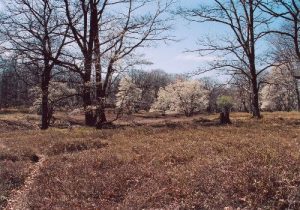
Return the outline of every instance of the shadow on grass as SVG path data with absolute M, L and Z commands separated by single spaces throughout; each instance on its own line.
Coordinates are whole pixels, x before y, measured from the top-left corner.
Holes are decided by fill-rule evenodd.
M 96 149 L 100 149 L 105 147 L 108 146 L 108 143 L 104 143 L 100 141 L 96 140 L 91 140 L 89 141 L 83 140 L 81 141 L 63 142 L 59 142 L 52 145 L 49 149 L 47 153 L 47 154 L 52 156 L 57 155 L 68 153 L 74 153 L 83 151 L 87 150 Z

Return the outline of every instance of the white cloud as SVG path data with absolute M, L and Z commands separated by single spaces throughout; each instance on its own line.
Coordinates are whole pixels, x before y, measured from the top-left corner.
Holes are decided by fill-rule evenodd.
M 201 62 L 209 62 L 217 60 L 219 60 L 219 58 L 215 56 L 211 55 L 202 56 L 194 54 L 188 53 L 183 53 L 181 54 L 180 54 L 176 56 L 176 60 L 184 61 Z

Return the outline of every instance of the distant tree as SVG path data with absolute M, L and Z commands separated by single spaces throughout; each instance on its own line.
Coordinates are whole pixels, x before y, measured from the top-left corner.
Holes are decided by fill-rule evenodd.
M 161 87 L 165 87 L 166 86 L 172 82 L 172 76 L 161 70 L 144 71 L 140 70 L 136 70 L 129 72 L 130 77 L 131 77 L 133 82 L 136 86 L 142 90 L 141 98 L 140 103 L 140 109 L 146 110 L 148 111 L 151 107 L 155 100 L 158 96 L 158 92 Z
M 177 80 L 176 82 L 169 85 L 164 88 L 161 88 L 158 93 L 158 97 L 156 102 L 152 105 L 152 110 L 167 111 L 183 112 L 187 117 L 192 116 L 196 112 L 203 110 L 205 110 L 208 103 L 208 91 L 204 87 L 204 86 L 201 82 L 196 80 L 184 81 Z
M 60 60 L 59 63 L 65 66 L 69 66 L 73 71 L 78 73 L 82 79 L 83 87 L 82 95 L 85 112 L 86 125 L 95 126 L 101 129 L 101 125 L 107 121 L 105 114 L 106 102 L 112 83 L 112 79 L 117 75 L 126 71 L 139 63 L 139 57 L 135 55 L 138 48 L 146 47 L 153 44 L 158 41 L 165 41 L 171 38 L 165 33 L 171 28 L 168 24 L 169 17 L 165 15 L 172 4 L 174 0 L 105 0 L 101 1 L 97 0 L 76 1 L 72 0 L 63 0 L 63 6 L 68 23 L 72 33 L 70 35 L 76 44 L 74 47 L 77 53 L 75 55 L 66 56 L 68 61 Z M 150 7 L 153 9 L 145 14 L 143 10 Z M 95 100 L 93 100 L 93 88 L 95 91 Z M 95 73 L 95 82 L 92 74 L 93 70 Z M 88 107 L 94 107 L 95 109 L 88 109 Z
M 245 75 L 241 74 L 237 74 L 232 77 L 230 84 L 231 88 L 231 94 L 227 93 L 225 94 L 232 96 L 233 99 L 235 103 L 234 109 L 237 111 L 252 113 L 252 107 L 253 109 L 252 103 L 253 95 L 251 82 Z M 260 86 L 263 81 L 264 80 L 260 79 Z
M 69 88 L 67 84 L 66 83 L 58 82 L 50 82 L 49 87 L 49 94 L 48 98 L 49 102 L 48 107 L 48 114 L 47 123 L 50 124 L 52 118 L 55 111 L 57 110 L 70 109 L 72 106 L 74 102 L 74 98 L 77 94 L 75 89 Z M 31 110 L 37 112 L 38 114 L 42 114 L 42 99 L 43 97 L 42 90 L 37 86 L 30 89 L 30 95 L 32 99 L 32 103 Z
M 297 0 L 261 0 L 259 6 L 263 11 L 273 17 L 276 21 L 280 23 L 280 27 L 274 28 L 269 32 L 273 33 L 275 36 L 271 43 L 273 44 L 274 49 L 272 49 L 275 56 L 275 62 L 284 65 L 283 69 L 290 71 L 285 74 L 292 74 L 293 78 L 300 80 L 300 72 L 299 68 L 300 64 L 300 2 Z M 295 91 L 297 92 L 297 108 L 300 112 L 300 102 L 299 83 L 295 79 L 294 86 L 296 87 Z
M 225 70 L 229 75 L 243 74 L 249 81 L 251 85 L 252 98 L 251 102 L 252 108 L 252 113 L 253 117 L 260 118 L 259 93 L 259 79 L 262 73 L 271 67 L 273 63 L 269 62 L 270 59 L 262 54 L 260 48 L 263 39 L 269 32 L 268 28 L 270 21 L 269 17 L 265 16 L 263 11 L 259 8 L 260 0 L 227 0 L 223 1 L 217 0 L 213 0 L 206 4 L 203 4 L 197 8 L 187 9 L 183 9 L 179 11 L 182 16 L 190 21 L 199 23 L 208 22 L 219 24 L 227 28 L 230 34 L 231 35 L 213 40 L 208 37 L 207 40 L 202 40 L 200 49 L 194 50 L 202 55 L 209 53 L 217 53 L 220 59 L 216 59 L 209 68 L 199 72 L 198 73 L 214 70 Z
M 300 110 L 300 83 L 299 85 L 300 79 L 300 60 L 296 54 L 295 53 L 295 45 L 293 41 L 293 39 L 286 38 L 286 36 L 276 33 L 275 33 L 270 41 L 271 42 L 273 47 L 271 50 L 275 62 L 279 64 L 278 68 L 280 68 L 282 73 L 281 75 L 283 76 L 287 76 L 288 74 L 288 80 L 293 81 L 295 90 L 297 97 L 296 99 L 297 103 L 297 108 L 299 112 Z M 282 31 L 286 30 L 284 26 Z M 282 78 L 283 81 L 287 78 Z M 286 71 L 287 72 L 282 72 L 282 71 Z
M 204 78 L 200 80 L 204 83 L 204 87 L 208 92 L 208 104 L 207 111 L 211 113 L 213 112 L 217 112 L 218 110 L 217 100 L 220 95 L 227 94 L 228 88 L 226 88 L 226 85 L 218 83 L 218 82 L 213 80 L 210 78 Z
M 150 111 L 150 112 L 155 111 L 160 111 L 165 115 L 167 111 L 175 111 L 174 102 L 175 99 L 173 90 L 170 86 L 172 85 L 168 85 L 167 87 L 159 89 L 158 96 L 156 100 L 152 105 Z
M 141 98 L 142 90 L 136 86 L 133 82 L 131 77 L 127 76 L 124 76 L 121 80 L 119 84 L 119 88 L 118 92 L 116 96 L 116 106 L 117 108 L 120 112 L 130 114 L 137 111 Z
M 282 22 L 282 27 L 279 29 L 273 29 L 269 32 L 271 32 L 278 35 L 283 37 L 288 40 L 295 56 L 298 60 L 299 63 L 300 59 L 300 2 L 297 0 L 260 0 L 259 3 L 259 7 L 265 12 Z
M 220 119 L 220 123 L 223 124 L 231 124 L 230 115 L 231 108 L 233 107 L 233 101 L 232 97 L 228 96 L 221 96 L 220 98 L 219 96 L 217 103 L 220 108 L 221 108 Z
M 63 52 L 67 41 L 68 26 L 64 25 L 64 20 L 61 16 L 61 12 L 56 0 L 37 0 L 33 1 L 29 0 L 6 0 L 4 11 L 0 20 L 0 32 L 4 40 L 1 44 L 1 47 L 6 53 L 15 54 L 17 65 L 16 69 L 20 70 L 29 74 L 25 76 L 28 80 L 30 74 L 34 74 L 34 76 L 38 77 L 39 84 L 38 84 L 42 91 L 42 118 L 41 129 L 47 129 L 49 126 L 48 122 L 49 114 L 48 102 L 49 92 L 49 85 L 54 73 L 55 64 L 54 60 L 58 59 Z
M 273 69 L 267 77 L 266 83 L 262 89 L 261 93 L 262 97 L 262 103 L 261 107 L 263 110 L 274 111 L 286 111 L 297 110 L 298 87 L 296 86 L 297 82 L 295 78 L 292 73 L 287 69 L 291 67 L 287 64 Z
M 16 60 L 12 57 L 8 57 L 0 59 L 0 99 L 1 97 L 0 103 L 0 107 L 14 107 L 27 106 L 29 105 L 28 98 L 28 93 L 31 86 L 20 77 L 16 71 Z

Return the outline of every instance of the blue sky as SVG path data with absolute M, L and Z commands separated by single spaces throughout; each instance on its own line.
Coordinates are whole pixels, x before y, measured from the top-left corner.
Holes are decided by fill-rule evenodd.
M 153 65 L 148 68 L 161 69 L 171 73 L 185 73 L 190 72 L 195 70 L 206 63 L 215 59 L 214 55 L 200 56 L 196 53 L 185 52 L 188 50 L 194 50 L 198 48 L 197 41 L 200 37 L 208 36 L 211 34 L 215 34 L 219 29 L 214 26 L 209 26 L 209 24 L 191 24 L 183 20 L 179 20 L 172 34 L 176 35 L 176 38 L 181 41 L 171 42 L 168 44 L 160 44 L 157 46 L 152 48 L 142 49 L 148 59 L 153 62 Z
M 220 33 L 224 32 L 224 27 L 222 28 L 218 25 L 206 23 L 201 24 L 195 23 L 191 23 L 177 16 L 173 29 L 170 33 L 175 36 L 178 41 L 168 43 L 168 44 L 159 43 L 156 47 L 141 49 L 140 52 L 145 54 L 145 58 L 153 63 L 153 65 L 143 67 L 149 70 L 154 69 L 160 69 L 165 71 L 169 73 L 186 73 L 194 71 L 199 67 L 207 62 L 215 59 L 213 55 L 201 57 L 194 53 L 186 53 L 183 51 L 197 49 L 197 45 L 196 43 L 199 38 L 209 35 L 210 36 L 215 36 Z M 207 0 L 178 0 L 177 5 L 173 7 L 176 8 L 180 6 L 185 7 L 194 7 L 200 4 L 206 3 L 210 2 Z M 2 6 L 1 1 L 3 0 L 0 0 L 0 10 Z
M 154 63 L 151 65 L 144 68 L 151 69 L 161 69 L 167 72 L 172 73 L 183 73 L 192 71 L 196 69 L 200 64 L 213 59 L 213 56 L 199 57 L 195 54 L 187 53 L 182 53 L 188 49 L 193 49 L 197 48 L 196 42 L 199 37 L 207 34 L 212 33 L 217 31 L 216 27 L 212 27 L 207 24 L 191 24 L 181 18 L 177 18 L 176 23 L 174 26 L 174 30 L 169 32 L 176 37 L 179 41 L 173 42 L 168 43 L 167 45 L 162 43 L 159 44 L 155 47 L 142 49 L 141 51 L 146 57 L 144 58 Z M 197 6 L 200 2 L 206 2 L 202 0 L 178 0 L 176 7 L 180 6 L 187 7 Z M 0 0 L 0 10 L 2 6 L 1 1 L 3 0 Z
M 172 42 L 165 44 L 159 44 L 155 47 L 143 49 L 142 51 L 145 55 L 147 59 L 154 64 L 145 68 L 150 69 L 160 69 L 165 71 L 169 73 L 176 73 L 180 74 L 193 72 L 202 67 L 209 62 L 218 59 L 213 55 L 201 56 L 196 53 L 185 52 L 188 50 L 194 50 L 198 48 L 197 42 L 201 37 L 204 38 L 207 36 L 211 37 L 216 37 L 221 34 L 225 34 L 229 31 L 223 26 L 218 24 L 206 23 L 191 23 L 181 17 L 177 17 L 173 29 L 170 33 L 175 36 L 180 41 Z M 196 7 L 202 4 L 206 4 L 210 2 L 207 0 L 178 0 L 176 7 Z M 216 74 L 216 72 L 210 72 L 199 76 L 202 77 L 213 76 L 214 78 L 219 80 L 221 76 Z
M 174 29 L 170 33 L 175 36 L 180 41 L 171 42 L 166 45 L 164 44 L 160 44 L 156 47 L 144 49 L 143 51 L 148 59 L 153 62 L 153 65 L 147 68 L 161 69 L 167 72 L 172 73 L 185 73 L 193 71 L 203 64 L 208 61 L 211 61 L 215 58 L 212 56 L 207 56 L 201 57 L 194 53 L 186 53 L 185 50 L 190 50 L 197 49 L 197 40 L 201 37 L 211 34 L 215 34 L 221 31 L 217 28 L 206 23 L 202 24 L 195 23 L 191 23 L 177 16 L 177 18 L 174 25 Z M 201 0 L 180 0 L 176 6 L 189 7 L 194 7 L 205 1 Z

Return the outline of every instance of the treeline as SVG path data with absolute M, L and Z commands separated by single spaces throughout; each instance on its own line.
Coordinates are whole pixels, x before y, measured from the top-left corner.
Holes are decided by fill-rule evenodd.
M 147 111 L 161 111 L 164 113 L 167 111 L 183 113 L 189 116 L 199 112 L 206 112 L 213 113 L 221 111 L 221 107 L 218 104 L 218 99 L 224 96 L 230 97 L 232 101 L 231 111 L 246 112 L 252 113 L 252 101 L 251 84 L 241 78 L 232 78 L 231 82 L 227 84 L 223 84 L 210 78 L 195 79 L 191 79 L 183 75 L 169 74 L 161 70 L 144 71 L 142 70 L 132 70 L 114 78 L 107 96 L 105 107 L 115 108 L 121 114 L 131 114 L 142 110 Z M 298 109 L 299 86 L 299 82 L 290 72 L 287 66 L 283 66 L 271 69 L 264 77 L 264 83 L 259 93 L 260 105 L 260 109 L 266 111 L 292 111 Z M 33 111 L 41 114 L 41 94 L 39 88 L 36 84 L 29 80 L 25 81 L 19 77 L 18 73 L 8 61 L 5 66 L 11 68 L 3 69 L 0 78 L 1 107 L 5 108 L 12 107 L 25 107 L 33 109 Z M 82 108 L 82 99 L 79 94 L 81 87 L 80 83 L 76 75 L 63 75 L 62 72 L 49 84 L 49 106 L 51 113 L 51 117 L 55 110 L 61 110 L 70 111 Z M 91 97 L 94 102 L 96 99 L 96 89 L 91 89 Z M 179 95 L 186 100 L 179 104 L 180 100 Z
M 13 62 L 11 61 L 1 59 L 0 64 L 0 97 L 1 98 L 0 103 L 0 108 L 17 107 L 26 106 L 30 106 L 30 101 L 28 100 L 29 92 L 29 88 L 27 84 L 21 79 L 18 77 L 14 70 Z
M 204 109 L 211 112 L 218 111 L 218 97 L 223 96 L 230 96 L 235 103 L 233 110 L 252 112 L 253 117 L 261 118 L 260 110 L 300 110 L 299 84 L 296 80 L 299 76 L 300 46 L 300 20 L 299 16 L 300 2 L 293 0 L 272 1 L 256 0 L 221 1 L 214 0 L 207 4 L 203 1 L 199 8 L 177 8 L 174 0 L 30 0 L 4 0 L 5 6 L 1 12 L 0 27 L 1 79 L 1 107 L 20 106 L 33 106 L 41 115 L 41 129 L 48 129 L 55 109 L 66 107 L 72 108 L 81 107 L 84 111 L 86 125 L 101 128 L 108 121 L 105 110 L 109 107 L 117 107 L 119 111 L 151 110 L 165 94 L 165 106 L 172 111 L 180 111 L 188 115 L 192 112 Z M 169 75 L 161 71 L 146 72 L 135 70 L 149 64 L 140 53 L 139 49 L 175 40 L 170 32 L 175 14 L 195 23 L 210 22 L 220 24 L 227 28 L 229 35 L 225 37 L 201 39 L 199 48 L 193 50 L 201 55 L 215 53 L 216 59 L 194 74 L 199 74 L 211 71 L 220 71 L 232 77 L 225 86 L 210 79 L 194 82 L 183 76 Z M 189 103 L 189 108 L 185 109 L 182 100 L 185 96 Z M 167 97 L 171 89 L 178 94 Z M 137 103 L 132 99 L 138 99 Z M 124 102 L 128 102 L 124 108 Z

